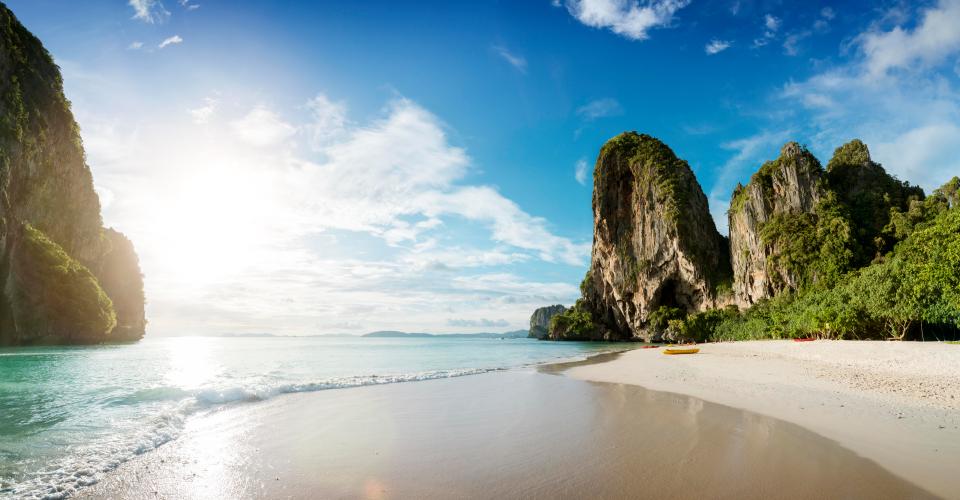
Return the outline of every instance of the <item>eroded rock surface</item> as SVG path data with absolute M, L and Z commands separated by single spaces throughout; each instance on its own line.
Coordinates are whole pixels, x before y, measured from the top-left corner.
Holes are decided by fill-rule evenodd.
M 592 311 L 603 338 L 641 338 L 647 340 L 661 340 L 645 328 L 649 315 L 659 307 L 673 307 L 689 312 L 701 311 L 719 305 L 721 292 L 728 287 L 731 274 L 727 242 L 717 231 L 709 211 L 707 199 L 688 164 L 677 157 L 671 149 L 654 137 L 628 132 L 611 139 L 602 147 L 594 172 L 594 239 L 590 270 L 583 286 L 585 304 Z
M 786 289 L 796 288 L 800 278 L 797 271 L 776 265 L 776 257 L 781 251 L 776 242 L 762 234 L 763 227 L 778 217 L 791 217 L 803 214 L 814 214 L 818 203 L 824 195 L 823 169 L 818 160 L 807 150 L 794 141 L 784 145 L 778 158 L 763 165 L 746 186 L 738 185 L 733 194 L 728 217 L 735 296 L 739 305 L 746 307 L 764 298 L 769 298 Z
M 563 313 L 567 309 L 562 305 L 558 304 L 553 306 L 542 307 L 535 310 L 530 319 L 529 338 L 536 338 L 542 340 L 548 337 L 550 322 L 551 319 L 558 314 Z
M 134 340 L 143 337 L 145 326 L 142 276 L 132 243 L 118 232 L 103 227 L 99 201 L 84 154 L 79 129 L 63 91 L 63 81 L 58 67 L 40 41 L 30 33 L 4 4 L 0 3 L 0 345 L 91 343 L 114 340 Z

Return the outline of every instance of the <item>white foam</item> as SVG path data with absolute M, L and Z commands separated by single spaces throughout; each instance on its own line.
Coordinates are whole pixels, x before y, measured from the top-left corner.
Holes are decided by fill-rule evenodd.
M 177 438 L 181 432 L 188 417 L 202 411 L 248 402 L 261 401 L 284 394 L 297 393 L 448 378 L 498 371 L 505 368 L 442 370 L 405 374 L 372 375 L 334 378 L 321 381 L 247 387 L 217 388 L 199 389 L 167 410 L 155 416 L 143 431 L 124 436 L 115 436 L 112 440 L 85 445 L 25 480 L 11 483 L 4 481 L 4 488 L 0 492 L 0 497 L 53 500 L 67 498 L 83 487 L 97 483 L 102 476 L 134 457 L 153 450 Z

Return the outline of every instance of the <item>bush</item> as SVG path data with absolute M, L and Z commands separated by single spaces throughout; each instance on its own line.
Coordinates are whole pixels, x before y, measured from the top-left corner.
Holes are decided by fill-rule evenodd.
M 833 286 L 821 284 L 806 287 L 797 293 L 784 293 L 772 299 L 759 302 L 745 312 L 724 317 L 717 323 L 703 322 L 711 340 L 739 340 L 765 338 L 819 337 L 841 339 L 890 339 L 925 338 L 925 331 L 937 336 L 956 337 L 960 328 L 960 208 L 928 210 L 921 213 L 936 214 L 932 219 L 916 218 L 912 223 L 910 235 L 880 262 L 841 276 Z
M 19 230 L 11 262 L 14 279 L 12 307 L 14 319 L 21 330 L 39 338 L 67 340 L 78 342 L 99 342 L 116 326 L 116 316 L 112 302 L 89 269 L 71 257 L 58 245 L 42 232 L 25 223 Z
M 554 316 L 550 321 L 548 338 L 555 340 L 590 340 L 597 337 L 598 328 L 594 322 L 591 314 L 584 304 L 581 298 L 574 306 L 561 313 Z

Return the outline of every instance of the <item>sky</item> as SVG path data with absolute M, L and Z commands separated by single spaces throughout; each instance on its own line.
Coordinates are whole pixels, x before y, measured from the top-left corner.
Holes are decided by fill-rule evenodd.
M 102 204 L 105 224 L 128 234 L 137 248 L 145 277 L 149 336 L 260 332 L 305 335 L 383 330 L 467 332 L 525 329 L 535 307 L 575 301 L 590 258 L 592 169 L 602 143 L 621 132 L 633 130 L 659 137 L 692 166 L 707 196 L 719 230 L 725 233 L 730 193 L 791 139 L 806 145 L 824 164 L 838 145 L 859 136 L 891 174 L 931 190 L 960 172 L 960 0 L 913 2 L 799 2 L 728 0 L 321 1 L 205 0 L 5 0 L 21 21 L 43 42 L 61 68 Z

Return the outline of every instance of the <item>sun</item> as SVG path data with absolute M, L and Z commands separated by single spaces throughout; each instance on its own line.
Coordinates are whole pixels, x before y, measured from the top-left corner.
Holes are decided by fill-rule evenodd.
M 263 184 L 266 180 L 247 170 L 226 171 L 218 168 L 209 168 L 184 176 L 172 185 L 169 194 L 148 220 L 153 221 L 147 231 L 149 238 L 144 245 L 159 263 L 159 270 L 165 274 L 162 279 L 199 287 L 219 281 L 240 273 L 258 261 L 262 254 L 261 250 L 269 239 L 269 207 Z

